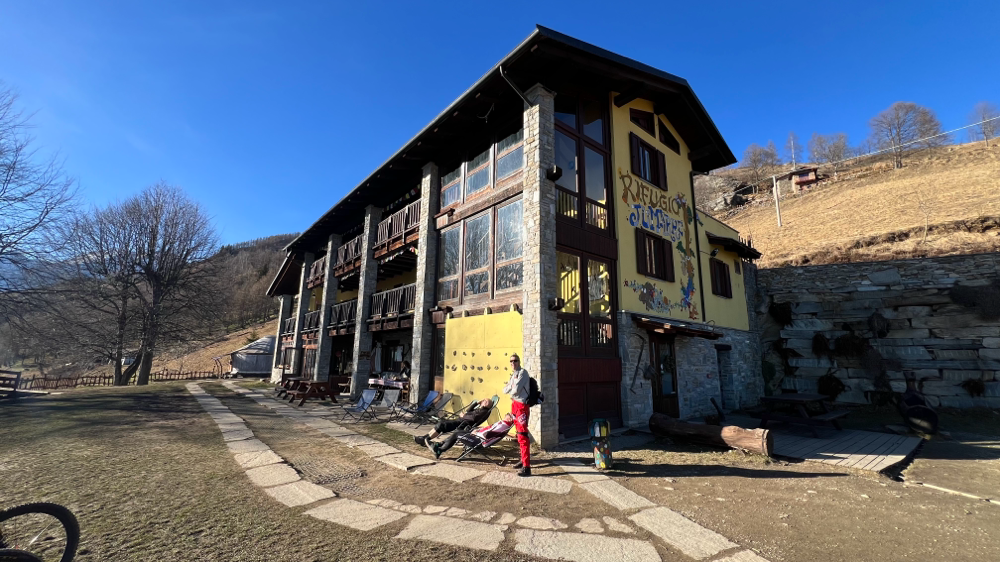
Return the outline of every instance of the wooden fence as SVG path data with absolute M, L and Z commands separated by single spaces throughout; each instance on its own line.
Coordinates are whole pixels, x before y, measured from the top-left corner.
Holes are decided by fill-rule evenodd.
M 114 378 L 112 374 L 104 375 L 78 375 L 62 376 L 44 375 L 26 379 L 22 378 L 19 385 L 19 390 L 51 390 L 81 387 L 102 386 L 113 386 Z M 164 369 L 150 374 L 150 382 L 161 382 L 185 380 L 193 380 L 211 378 L 221 378 L 222 372 L 218 369 L 207 371 L 185 371 Z M 130 386 L 135 384 L 135 374 L 129 382 Z

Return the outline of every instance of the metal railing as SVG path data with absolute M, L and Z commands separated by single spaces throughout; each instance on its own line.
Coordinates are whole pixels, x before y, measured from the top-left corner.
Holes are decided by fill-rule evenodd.
M 373 294 L 371 304 L 371 318 L 382 318 L 396 316 L 401 314 L 412 313 L 415 305 L 416 284 L 411 284 Z
M 318 311 L 309 312 L 304 315 L 303 324 L 303 331 L 315 330 L 320 328 L 321 316 L 321 310 L 316 310 Z
M 343 326 L 354 325 L 356 321 L 357 311 L 357 298 L 351 300 L 332 305 L 331 304 L 329 327 L 339 327 Z
M 282 334 L 292 333 L 295 331 L 296 319 L 295 317 L 284 319 L 282 327 Z
M 420 213 L 420 200 L 418 199 L 393 214 L 378 224 L 377 233 L 375 244 L 377 246 L 385 243 L 393 239 L 404 235 L 409 232 L 419 229 Z
M 342 265 L 352 261 L 360 257 L 362 252 L 362 234 L 342 244 L 337 251 L 337 265 Z

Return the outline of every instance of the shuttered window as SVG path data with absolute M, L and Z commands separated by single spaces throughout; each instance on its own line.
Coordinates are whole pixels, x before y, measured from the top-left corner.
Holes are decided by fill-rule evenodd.
M 630 146 L 631 168 L 632 173 L 652 185 L 667 190 L 665 158 L 663 154 L 641 139 L 635 133 L 630 133 Z
M 728 263 L 711 257 L 710 262 L 710 271 L 712 291 L 713 294 L 727 298 L 732 298 L 732 289 Z
M 637 262 L 637 269 L 640 274 L 670 282 L 675 281 L 673 258 L 673 252 L 669 243 L 664 239 L 640 229 L 635 229 L 636 236 Z

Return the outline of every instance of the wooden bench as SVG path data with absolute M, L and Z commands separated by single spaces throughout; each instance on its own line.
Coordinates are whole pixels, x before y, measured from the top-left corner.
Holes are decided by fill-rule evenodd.
M 0 370 L 0 398 L 17 398 L 17 393 L 21 377 L 21 372 L 8 371 L 4 370 Z
M 328 381 L 300 381 L 296 389 L 288 391 L 289 403 L 299 400 L 298 406 L 302 406 L 308 398 L 318 398 L 322 400 L 329 398 L 332 402 L 337 403 L 336 394 L 334 390 L 334 385 Z

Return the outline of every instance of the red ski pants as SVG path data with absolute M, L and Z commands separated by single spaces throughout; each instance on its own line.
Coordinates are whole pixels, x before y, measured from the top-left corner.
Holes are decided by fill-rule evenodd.
M 514 424 L 517 435 L 518 445 L 519 443 L 521 463 L 525 467 L 530 467 L 530 443 L 528 431 L 529 409 L 525 404 L 516 401 L 512 401 L 511 412 L 514 418 Z

